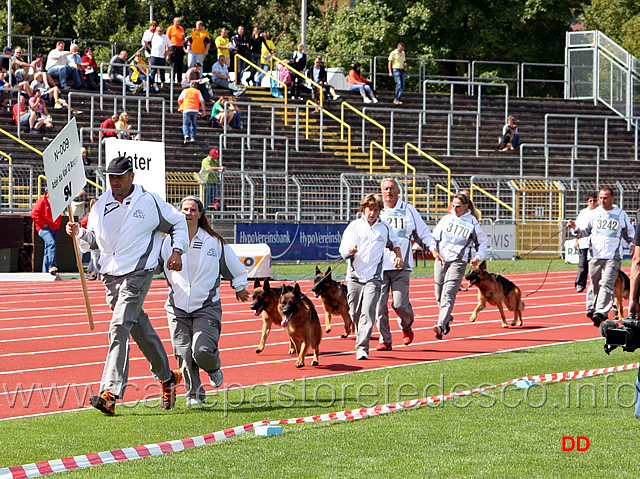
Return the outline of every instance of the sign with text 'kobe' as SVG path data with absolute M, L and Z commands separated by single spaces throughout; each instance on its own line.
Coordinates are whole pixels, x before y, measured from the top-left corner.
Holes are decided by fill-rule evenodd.
M 147 190 L 156 193 L 164 199 L 166 198 L 165 161 L 165 150 L 163 142 L 155 142 L 128 140 L 112 138 L 105 139 L 105 162 L 107 167 L 112 159 L 122 156 L 130 157 L 133 165 L 135 174 L 134 183 L 141 185 Z
M 43 153 L 44 166 L 49 194 L 49 200 L 51 207 L 52 216 L 55 220 L 60 216 L 71 202 L 85 186 L 86 182 L 84 167 L 82 160 L 76 119 L 71 120 L 49 145 Z

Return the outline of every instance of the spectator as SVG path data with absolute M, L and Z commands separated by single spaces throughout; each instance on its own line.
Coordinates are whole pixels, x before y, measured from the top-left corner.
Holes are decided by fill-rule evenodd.
M 515 116 L 508 116 L 507 123 L 503 126 L 502 134 L 498 146 L 494 149 L 502 151 L 511 150 L 515 150 L 519 148 L 520 142 L 520 136 L 518 132 L 518 128 L 515 122 Z
M 124 83 L 127 75 L 127 52 L 123 50 L 116 55 L 111 58 L 107 73 L 110 81 L 120 83 Z
M 249 43 L 249 39 L 244 35 L 245 29 L 242 25 L 237 28 L 237 34 L 230 38 L 234 53 L 246 59 L 250 50 Z M 245 85 L 243 77 L 245 72 L 247 69 L 247 63 L 241 58 L 237 56 L 237 62 L 236 83 L 240 85 Z
M 211 204 L 214 210 L 218 210 L 218 200 L 216 199 L 218 195 L 218 186 L 219 178 L 217 172 L 221 172 L 225 171 L 225 167 L 219 164 L 219 151 L 216 149 L 211 149 L 208 155 L 202 160 L 201 167 L 199 174 L 203 181 L 206 187 L 205 194 L 204 211 L 206 211 Z
M 117 120 L 114 127 L 119 130 L 117 134 L 118 138 L 125 139 L 130 139 L 131 135 L 129 131 L 132 127 L 128 122 L 129 116 L 127 112 L 122 112 L 119 116 L 118 122 Z
M 53 123 L 52 118 L 48 111 L 44 100 L 42 99 L 40 90 L 36 90 L 33 97 L 29 98 L 29 107 L 31 112 L 35 113 L 35 126 L 32 127 L 30 132 L 36 134 L 42 131 L 42 127 L 49 129 L 53 128 Z
M 197 21 L 195 30 L 191 31 L 190 36 L 187 40 L 188 66 L 190 69 L 197 62 L 204 66 L 204 60 L 211 46 L 211 39 L 209 33 L 204 28 L 204 23 L 201 21 Z
M 54 221 L 52 217 L 51 206 L 49 202 L 49 194 L 47 190 L 44 195 L 38 199 L 33 208 L 30 215 L 33 221 L 39 236 L 44 240 L 44 250 L 42 266 L 42 272 L 47 272 L 55 276 L 58 272 L 56 260 L 56 244 L 58 232 L 61 224 L 61 215 Z
M 119 120 L 119 115 L 114 113 L 110 118 L 108 118 L 100 124 L 100 129 L 107 129 L 116 130 L 116 124 Z M 115 131 L 101 131 L 101 139 L 112 137 L 117 137 L 118 133 Z
M 150 66 L 166 66 L 166 58 L 171 54 L 171 42 L 163 30 L 162 26 L 157 26 L 155 30 L 155 34 L 152 39 L 151 44 L 151 49 Z M 152 80 L 155 92 L 159 92 L 158 81 L 158 76 L 160 76 L 161 82 L 163 87 L 166 80 L 166 70 L 152 69 L 150 73 Z
M 396 85 L 395 90 L 395 97 L 393 103 L 398 105 L 403 103 L 401 100 L 405 85 L 405 76 L 407 64 L 406 63 L 406 55 L 404 51 L 404 44 L 400 42 L 395 50 L 390 53 L 388 63 L 388 68 L 389 76 L 393 77 Z
M 356 360 L 369 360 L 369 342 L 372 330 L 376 317 L 376 310 L 381 290 L 382 274 L 382 267 L 386 248 L 393 250 L 396 256 L 393 262 L 394 267 L 398 269 L 403 268 L 403 263 L 399 240 L 387 222 L 380 220 L 379 214 L 383 206 L 382 200 L 378 195 L 367 194 L 360 204 L 361 217 L 351 222 L 344 231 L 339 249 L 341 256 L 348 261 L 346 278 L 347 282 L 347 293 L 351 317 L 356 327 Z
M 322 86 L 324 94 L 331 95 L 331 98 L 335 101 L 339 99 L 340 97 L 333 86 L 326 83 L 327 79 L 326 68 L 325 70 L 324 64 L 321 58 L 317 57 L 314 61 L 314 66 L 309 69 L 306 76 L 311 79 L 316 83 Z M 312 84 L 312 100 L 319 104 L 320 104 L 320 93 L 319 88 Z
M 282 88 L 283 95 L 285 95 L 292 91 L 293 82 L 290 70 L 284 64 L 288 64 L 288 60 L 284 59 L 282 63 L 277 63 L 278 75 L 279 81 L 285 84 L 288 91 L 284 93 L 284 88 Z
M 61 89 L 65 89 L 68 88 L 67 77 L 71 76 L 72 77 L 75 88 L 79 89 L 83 88 L 82 80 L 77 69 L 69 65 L 69 57 L 70 52 L 64 50 L 66 44 L 62 41 L 57 41 L 56 48 L 50 51 L 47 58 L 46 69 L 49 74 L 53 77 L 58 77 L 60 82 Z
M 17 81 L 17 82 L 28 81 L 29 79 L 29 70 L 31 66 L 30 63 L 26 62 L 22 55 L 23 55 L 23 51 L 21 47 L 16 47 L 14 54 L 11 59 L 13 73 Z
M 236 105 L 231 100 L 233 97 L 228 98 L 220 97 L 213 106 L 211 117 L 219 126 L 223 127 L 226 121 L 227 125 L 233 128 L 242 128 L 241 113 Z M 225 104 L 226 106 L 226 120 L 225 117 Z
M 264 31 L 261 35 L 263 39 L 261 47 L 260 60 L 261 65 L 260 65 L 262 69 L 268 72 L 270 69 L 272 56 L 275 54 L 276 48 L 272 41 L 268 39 L 268 33 Z M 260 72 L 257 79 L 257 85 L 260 86 L 266 73 Z
M 7 83 L 8 74 L 0 70 L 0 99 L 2 103 L 2 106 L 4 106 L 10 101 L 11 97 L 11 93 L 7 89 L 12 87 Z M 30 86 L 27 82 L 24 81 L 19 83 L 16 87 L 20 90 L 24 91 L 27 95 L 32 96 L 33 94 L 32 88 Z
M 31 81 L 36 73 L 41 72 L 46 76 L 47 84 L 50 85 L 55 85 L 54 79 L 46 72 L 44 68 L 43 57 L 43 53 L 36 53 L 34 61 L 31 64 L 30 72 L 29 81 Z
M 142 92 L 146 92 L 147 88 L 147 74 L 148 70 L 146 67 L 146 63 L 142 55 L 141 51 L 137 51 L 135 54 L 133 59 L 130 64 L 129 75 L 127 81 L 127 85 L 131 91 L 135 94 Z
M 215 39 L 215 43 L 217 50 L 217 56 L 224 55 L 225 57 L 225 62 L 229 69 L 233 72 L 233 66 L 231 63 L 231 53 L 232 45 L 229 38 L 227 38 L 228 33 L 228 29 L 224 26 L 221 30 L 220 35 Z
M 289 60 L 290 66 L 300 73 L 304 74 L 306 67 L 306 53 L 304 53 L 304 44 L 299 44 L 296 52 L 293 52 Z M 304 82 L 304 78 L 296 74 L 292 74 L 293 84 L 292 99 L 303 100 L 301 93 L 302 85 Z
M 214 84 L 218 85 L 219 87 L 227 89 L 233 92 L 234 96 L 238 97 L 242 95 L 246 89 L 237 87 L 237 86 L 229 81 L 229 73 L 228 69 L 226 65 L 226 58 L 224 55 L 220 55 L 217 62 L 213 64 L 212 71 L 212 75 Z
M 24 94 L 20 94 L 18 97 L 18 101 L 12 106 L 13 118 L 14 122 L 17 126 L 19 122 L 21 127 L 30 127 L 31 130 L 31 124 L 35 125 L 35 113 L 28 111 L 25 106 L 26 98 Z M 30 121 L 33 115 L 33 123 Z
M 184 139 L 184 144 L 191 142 L 195 142 L 197 127 L 197 121 L 199 110 L 201 110 L 203 117 L 206 117 L 206 106 L 205 101 L 198 87 L 198 82 L 193 80 L 188 88 L 183 89 L 178 99 L 178 111 L 183 113 L 183 123 L 182 128 Z
M 55 86 L 51 87 L 48 83 L 46 74 L 42 72 L 39 72 L 34 75 L 34 78 L 30 86 L 32 90 L 40 90 L 42 97 L 45 101 L 50 100 L 54 101 L 54 109 L 68 108 L 67 102 L 61 97 L 59 87 Z
M 185 42 L 185 33 L 184 28 L 180 25 L 181 21 L 181 17 L 174 17 L 172 25 L 168 27 L 166 33 L 171 43 L 170 61 L 174 68 L 175 82 L 180 84 L 182 80 L 182 76 L 184 68 Z
M 249 39 L 250 53 L 250 59 L 253 64 L 257 66 L 261 65 L 261 57 L 262 47 L 265 42 L 265 38 L 261 35 L 258 27 L 254 27 L 253 30 L 252 35 Z M 254 67 L 252 67 L 248 82 L 249 85 L 259 85 L 258 77 L 261 73 Z
M 15 83 L 15 79 L 13 76 L 12 70 L 11 61 L 13 54 L 11 47 L 5 46 L 3 50 L 3 56 L 0 60 L 0 72 L 5 73 L 6 77 L 6 81 L 9 85 L 13 85 Z
M 355 63 L 348 74 L 348 84 L 350 90 L 358 91 L 362 96 L 364 103 L 377 103 L 378 101 L 374 94 L 370 85 L 370 81 L 363 77 L 361 73 L 361 63 Z
M 100 78 L 98 74 L 98 67 L 96 62 L 93 56 L 93 51 L 92 47 L 86 47 L 84 50 L 84 55 L 81 60 L 84 68 L 85 76 L 89 85 L 93 84 L 98 90 L 100 82 Z
M 246 301 L 249 297 L 247 277 L 247 270 L 223 237 L 212 229 L 200 199 L 189 195 L 180 202 L 180 212 L 185 215 L 189 232 L 190 247 L 182 258 L 182 263 L 188 265 L 184 270 L 173 271 L 165 266 L 164 273 L 169 285 L 169 296 L 165 304 L 174 353 L 184 377 L 187 394 L 187 406 L 204 405 L 206 396 L 200 381 L 200 368 L 206 372 L 213 387 L 218 389 L 225 380 L 221 368 L 219 346 L 222 312 L 220 297 L 220 287 L 223 279 L 230 279 L 237 301 Z M 171 238 L 165 238 L 162 244 L 161 258 L 168 258 L 172 251 Z
M 149 24 L 149 29 L 144 32 L 142 39 L 141 44 L 145 52 L 145 57 L 151 57 L 151 44 L 152 40 L 155 35 L 155 32 L 157 24 L 156 21 L 151 20 Z
M 198 62 L 196 62 L 193 67 L 188 70 L 185 75 L 185 81 L 182 85 L 183 88 L 188 88 L 193 80 L 198 82 L 198 88 L 206 101 L 211 101 L 211 95 L 207 86 L 208 80 L 203 79 L 202 75 L 201 70 L 202 65 Z
M 98 267 L 99 255 L 99 250 L 91 250 L 90 253 L 90 259 L 89 263 L 87 267 L 87 273 L 85 274 L 85 278 L 90 281 L 97 280 L 100 276 Z M 80 226 L 86 229 L 88 224 L 89 214 L 94 205 L 97 201 L 97 198 L 92 198 L 89 203 L 89 211 L 86 215 L 80 222 Z
M 70 53 L 67 58 L 68 64 L 70 67 L 76 70 L 82 82 L 82 86 L 84 87 L 86 78 L 85 79 L 85 75 L 84 66 L 82 62 L 82 58 L 79 54 L 79 49 L 76 44 L 72 44 L 70 48 Z M 95 90 L 98 88 L 90 76 L 87 82 L 90 89 Z

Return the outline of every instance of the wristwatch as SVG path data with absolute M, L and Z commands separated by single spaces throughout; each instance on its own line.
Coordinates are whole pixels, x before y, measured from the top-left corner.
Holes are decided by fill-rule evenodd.
M 173 252 L 176 252 L 181 255 L 183 254 L 183 250 L 181 248 L 175 247 L 173 248 Z

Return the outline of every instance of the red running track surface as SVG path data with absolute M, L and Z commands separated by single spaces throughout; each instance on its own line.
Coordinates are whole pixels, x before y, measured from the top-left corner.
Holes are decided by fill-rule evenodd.
M 310 366 L 311 358 L 307 356 L 304 368 L 294 368 L 295 357 L 287 354 L 288 340 L 282 328 L 274 326 L 264 351 L 260 354 L 254 353 L 260 338 L 262 319 L 255 316 L 248 303 L 237 302 L 233 291 L 226 281 L 221 290 L 223 309 L 223 324 L 220 348 L 226 387 L 245 386 L 436 361 L 599 337 L 599 333 L 585 315 L 584 295 L 574 291 L 575 271 L 551 272 L 543 283 L 544 272 L 507 275 L 522 289 L 525 306 L 523 327 L 502 328 L 498 310 L 490 305 L 480 313 L 475 323 L 469 323 L 468 319 L 477 302 L 476 288 L 458 294 L 451 331 L 443 340 L 436 340 L 432 329 L 437 317 L 432 278 L 416 278 L 411 280 L 411 299 L 415 314 L 415 341 L 404 347 L 394 313 L 390 312 L 393 335 L 393 351 L 376 352 L 377 330 L 373 332 L 369 361 L 356 361 L 354 335 L 342 340 L 341 318 L 333 318 L 331 333 L 323 333 L 319 366 Z M 99 393 L 99 383 L 107 350 L 110 312 L 105 302 L 103 285 L 99 282 L 89 282 L 89 293 L 96 329 L 89 329 L 79 280 L 64 280 L 50 283 L 4 283 L 0 295 L 0 420 L 4 419 L 65 411 L 86 407 L 89 395 Z M 147 361 L 132 340 L 130 355 L 129 385 L 124 400 L 133 401 L 159 397 L 159 384 L 151 375 Z M 145 303 L 145 310 L 149 315 L 169 354 L 172 367 L 177 367 L 172 351 L 163 303 L 168 295 L 165 280 L 154 280 Z M 311 281 L 301 281 L 301 289 L 311 297 Z M 323 325 L 324 317 L 319 299 L 313 298 Z M 203 382 L 209 390 L 207 375 L 202 373 Z M 511 322 L 513 313 L 507 312 L 507 320 Z M 178 387 L 178 394 L 184 393 L 184 387 Z M 541 290 L 526 297 L 542 285 Z

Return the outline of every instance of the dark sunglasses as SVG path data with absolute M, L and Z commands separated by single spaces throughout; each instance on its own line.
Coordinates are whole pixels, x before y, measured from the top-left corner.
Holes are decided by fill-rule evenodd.
M 451 205 L 455 208 L 461 208 L 459 207 L 467 206 L 462 204 L 457 205 L 453 204 Z

